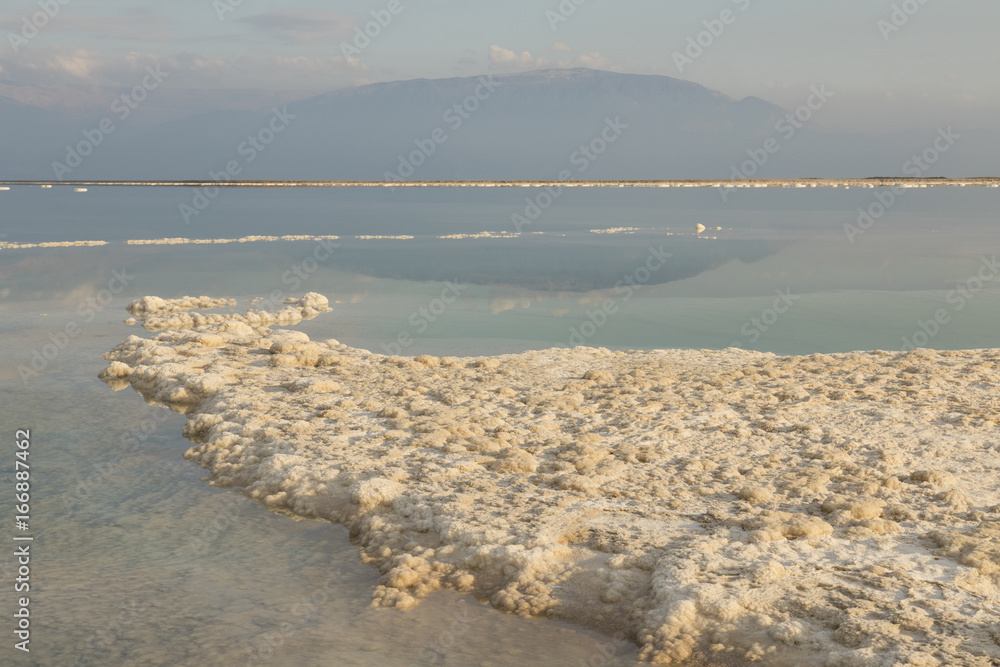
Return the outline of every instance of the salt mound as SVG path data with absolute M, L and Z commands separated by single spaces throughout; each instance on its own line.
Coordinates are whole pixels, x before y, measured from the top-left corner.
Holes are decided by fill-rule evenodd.
M 127 307 L 127 311 L 138 319 L 143 327 L 149 331 L 193 329 L 214 324 L 225 324 L 242 323 L 255 326 L 293 325 L 331 310 L 326 296 L 311 292 L 298 299 L 288 299 L 286 307 L 274 312 L 252 309 L 242 315 L 231 313 L 214 313 L 208 314 L 187 312 L 196 309 L 207 310 L 235 306 L 237 301 L 230 299 L 214 299 L 207 297 L 184 297 L 176 299 L 163 299 L 153 296 L 147 296 L 132 301 Z
M 182 312 L 194 309 L 200 309 L 204 310 L 222 308 L 236 305 L 236 301 L 232 299 L 214 299 L 206 296 L 196 297 L 187 296 L 174 299 L 164 299 L 153 296 L 147 296 L 131 301 L 126 308 L 127 312 L 136 317 L 143 317 L 161 314 Z
M 701 654 L 725 663 L 860 665 L 986 665 L 1000 662 L 1000 495 L 997 490 L 1000 350 L 820 355 L 790 358 L 739 350 L 622 352 L 586 348 L 549 350 L 479 359 L 387 357 L 291 331 L 265 329 L 257 319 L 235 315 L 193 330 L 168 330 L 150 340 L 132 336 L 106 355 L 111 364 L 101 377 L 115 388 L 130 384 L 149 401 L 187 414 L 185 434 L 194 444 L 185 456 L 209 470 L 214 484 L 238 489 L 272 509 L 346 525 L 357 540 L 364 559 L 383 573 L 374 601 L 406 609 L 439 587 L 478 592 L 503 611 L 561 618 L 634 639 L 644 659 L 667 665 Z M 325 298 L 311 294 L 298 308 L 326 308 Z

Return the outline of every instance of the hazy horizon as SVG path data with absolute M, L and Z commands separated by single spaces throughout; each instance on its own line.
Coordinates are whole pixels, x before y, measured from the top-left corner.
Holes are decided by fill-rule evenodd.
M 48 91 L 97 86 L 128 88 L 139 85 L 149 66 L 169 72 L 169 96 L 185 97 L 178 91 L 225 91 L 236 107 L 309 97 L 368 83 L 530 71 L 535 69 L 581 67 L 619 72 L 664 75 L 692 81 L 735 98 L 758 97 L 789 109 L 800 105 L 811 85 L 824 83 L 838 92 L 838 103 L 825 110 L 822 125 L 836 130 L 889 132 L 948 123 L 973 128 L 989 127 L 1000 109 L 1000 76 L 996 51 L 991 46 L 992 27 L 1000 20 L 1000 6 L 981 0 L 964 1 L 961 12 L 921 0 L 866 2 L 855 0 L 805 9 L 789 0 L 760 4 L 752 0 L 726 0 L 714 4 L 637 2 L 622 5 L 574 0 L 484 2 L 472 7 L 454 1 L 412 6 L 408 0 L 371 3 L 349 0 L 333 11 L 320 1 L 250 3 L 231 0 L 174 3 L 153 7 L 85 0 L 49 4 L 17 0 L 0 16 L 0 96 L 12 94 L 11 88 L 39 86 Z M 198 97 L 176 102 L 190 111 L 200 108 Z

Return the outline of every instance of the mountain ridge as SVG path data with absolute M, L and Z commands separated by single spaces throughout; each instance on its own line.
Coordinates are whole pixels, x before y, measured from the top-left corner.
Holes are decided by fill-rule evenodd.
M 101 112 L 86 114 L 31 107 L 1 96 L 0 150 L 7 158 L 0 166 L 3 178 L 51 178 L 55 170 L 65 179 L 201 179 L 235 164 L 239 178 L 311 180 L 486 180 L 553 179 L 566 172 L 579 179 L 659 179 L 755 177 L 846 177 L 869 173 L 895 174 L 912 153 L 923 151 L 934 138 L 933 130 L 864 135 L 822 129 L 822 104 L 810 112 L 810 121 L 778 127 L 792 113 L 755 95 L 737 99 L 694 82 L 657 74 L 627 74 L 582 67 L 435 79 L 411 79 L 367 84 L 287 101 L 277 96 L 270 110 L 246 109 L 248 97 L 233 96 L 237 109 L 218 108 L 221 99 L 211 98 L 202 113 L 169 117 L 138 129 L 129 122 L 102 137 L 95 130 Z M 1000 134 L 983 131 L 969 137 L 923 175 L 961 176 L 996 172 Z

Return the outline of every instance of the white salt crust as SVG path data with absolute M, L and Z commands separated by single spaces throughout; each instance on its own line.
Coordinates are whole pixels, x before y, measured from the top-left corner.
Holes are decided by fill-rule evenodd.
M 357 540 L 363 560 L 382 572 L 374 603 L 406 609 L 441 587 L 477 593 L 505 612 L 560 618 L 634 639 L 643 659 L 663 665 L 698 658 L 723 664 L 912 665 L 988 665 L 1000 663 L 1000 499 L 996 482 L 1000 458 L 1000 350 L 883 352 L 783 357 L 741 350 L 621 352 L 587 348 L 545 350 L 491 358 L 386 357 L 292 331 L 264 329 L 250 313 L 188 330 L 168 330 L 148 339 L 132 336 L 110 352 L 102 379 L 117 390 L 130 385 L 150 402 L 187 414 L 184 435 L 195 444 L 185 456 L 210 471 L 213 484 L 233 488 L 277 511 L 344 524 Z M 296 307 L 325 309 L 325 298 L 312 294 Z
M 139 323 L 148 331 L 192 329 L 209 325 L 239 322 L 260 327 L 279 325 L 286 326 L 295 324 L 331 310 L 327 298 L 317 293 L 309 293 L 298 299 L 286 299 L 288 305 L 277 311 L 272 312 L 256 309 L 248 310 L 245 314 L 227 313 L 197 313 L 187 312 L 195 309 L 208 310 L 237 306 L 234 299 L 215 299 L 205 296 L 164 299 L 152 295 L 133 300 L 125 309 L 134 317 L 125 321 L 129 324 Z

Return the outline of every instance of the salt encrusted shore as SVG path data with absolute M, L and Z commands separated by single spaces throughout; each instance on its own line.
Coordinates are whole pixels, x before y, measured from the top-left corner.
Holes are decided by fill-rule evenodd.
M 556 349 L 474 359 L 388 357 L 288 330 L 271 330 L 259 312 L 202 322 L 181 308 L 229 304 L 204 297 L 187 301 L 144 298 L 130 311 L 169 328 L 150 339 L 132 336 L 110 352 L 102 379 L 116 390 L 131 386 L 151 403 L 187 414 L 184 434 L 194 445 L 185 456 L 210 471 L 213 484 L 233 488 L 277 511 L 344 524 L 356 539 L 363 559 L 383 573 L 374 602 L 406 609 L 439 588 L 478 593 L 502 611 L 565 619 L 610 633 L 623 632 L 640 646 L 642 659 L 664 664 L 702 657 L 723 664 L 916 665 L 987 665 L 1000 663 L 1000 393 L 1000 350 L 880 352 L 784 357 L 740 350 L 619 352 L 592 348 Z M 287 307 L 308 318 L 328 309 L 325 297 L 311 293 Z

